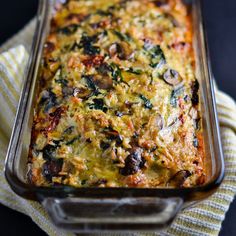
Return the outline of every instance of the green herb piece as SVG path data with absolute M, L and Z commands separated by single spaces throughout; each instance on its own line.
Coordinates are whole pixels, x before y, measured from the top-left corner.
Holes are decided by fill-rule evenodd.
M 47 112 L 53 107 L 55 107 L 57 104 L 57 98 L 55 93 L 53 93 L 51 89 L 49 89 L 42 92 L 42 97 L 39 104 L 42 105 L 44 105 L 44 111 Z
M 70 140 L 71 141 L 66 142 L 66 145 L 70 145 L 74 143 L 76 141 L 80 139 L 80 135 L 79 135 L 75 137 Z
M 96 46 L 93 45 L 93 43 L 95 43 L 97 39 L 97 35 L 89 36 L 85 34 L 83 34 L 79 44 L 79 48 L 83 48 L 85 54 L 91 55 L 95 55 L 100 53 L 100 48 Z
M 131 38 L 128 34 L 122 33 L 116 30 L 113 31 L 114 33 L 120 40 L 129 42 L 130 40 L 131 42 Z
M 74 126 L 69 126 L 71 127 L 66 128 L 63 133 L 66 134 L 71 134 L 73 132 L 74 128 Z
M 65 86 L 67 86 L 68 82 L 66 79 L 60 78 L 59 79 L 55 79 L 55 82 L 61 84 Z
M 153 68 L 157 68 L 155 67 L 160 66 L 166 63 L 165 55 L 164 54 L 160 46 L 161 45 L 154 45 L 148 41 L 144 43 L 144 47 L 143 47 L 146 52 L 147 52 L 150 57 L 151 62 L 150 65 Z
M 90 109 L 101 110 L 106 113 L 108 109 L 105 105 L 103 99 L 95 98 L 94 100 L 93 98 L 93 103 L 88 105 L 90 106 L 89 107 Z
M 98 96 L 99 92 L 98 88 L 94 82 L 93 77 L 92 75 L 84 75 L 83 78 L 85 79 L 88 86 L 93 92 L 96 96 L 97 94 Z
M 139 95 L 139 97 L 143 100 L 144 104 L 144 107 L 147 109 L 152 109 L 153 107 L 153 106 L 149 99 L 148 99 L 143 95 Z
M 130 68 L 126 71 L 134 74 L 139 75 L 143 73 L 143 70 L 138 68 L 131 68 L 133 67 Z
M 121 83 L 125 83 L 128 87 L 130 85 L 126 82 L 125 82 L 123 77 L 122 74 L 121 70 L 117 64 L 113 63 L 109 66 L 111 66 L 111 73 L 112 79 L 118 83 L 123 82 Z
M 71 24 L 71 25 L 58 29 L 58 32 L 62 34 L 69 35 L 71 35 L 75 33 L 79 27 L 79 25 L 75 24 Z
M 43 159 L 46 160 L 50 160 L 55 157 L 55 154 L 57 147 L 56 145 L 47 144 L 42 150 L 43 155 Z
M 177 102 L 179 97 L 183 94 L 184 90 L 184 86 L 182 86 L 174 90 L 172 90 L 170 98 L 170 103 L 173 107 L 177 107 Z

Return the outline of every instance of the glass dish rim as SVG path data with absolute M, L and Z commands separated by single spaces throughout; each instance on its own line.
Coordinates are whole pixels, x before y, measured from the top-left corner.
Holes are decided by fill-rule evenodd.
M 94 197 L 101 196 L 147 196 L 166 197 L 179 196 L 187 200 L 197 200 L 205 198 L 214 191 L 215 191 L 222 181 L 224 176 L 224 164 L 220 138 L 219 127 L 216 109 L 214 90 L 213 85 L 211 68 L 209 58 L 209 53 L 205 33 L 205 28 L 203 22 L 201 11 L 201 2 L 196 0 L 190 1 L 196 7 L 199 21 L 200 37 L 202 41 L 203 45 L 202 51 L 204 59 L 203 64 L 205 71 L 204 75 L 209 83 L 210 89 L 209 100 L 211 107 L 210 107 L 214 121 L 215 129 L 214 143 L 217 142 L 218 152 L 218 160 L 221 164 L 218 170 L 207 184 L 200 186 L 185 188 L 110 188 L 86 187 L 78 188 L 66 186 L 54 187 L 56 186 L 46 187 L 38 187 L 27 184 L 20 180 L 15 174 L 12 167 L 15 163 L 11 163 L 10 159 L 14 161 L 14 148 L 16 148 L 18 144 L 17 133 L 21 128 L 23 121 L 19 119 L 22 106 L 21 106 L 23 102 L 27 102 L 25 91 L 30 88 L 31 83 L 34 72 L 37 60 L 39 60 L 39 53 L 43 43 L 41 42 L 44 34 L 44 28 L 47 22 L 47 18 L 49 13 L 48 5 L 56 0 L 40 0 L 38 9 L 36 30 L 33 41 L 33 47 L 26 72 L 26 78 L 23 90 L 21 94 L 20 103 L 18 107 L 16 119 L 13 130 L 5 164 L 5 175 L 7 180 L 14 191 L 18 194 L 26 198 L 37 200 L 42 196 L 47 196 L 66 197 L 70 196 L 74 197 L 79 196 L 90 196 Z

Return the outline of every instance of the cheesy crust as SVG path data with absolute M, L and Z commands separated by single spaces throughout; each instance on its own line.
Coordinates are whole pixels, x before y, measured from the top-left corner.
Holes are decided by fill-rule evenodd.
M 206 178 L 204 146 L 201 125 L 201 117 L 199 105 L 199 84 L 195 76 L 195 62 L 193 49 L 192 22 L 186 6 L 179 0 L 113 0 L 109 1 L 99 0 L 70 0 L 63 4 L 57 4 L 55 13 L 51 21 L 50 32 L 45 42 L 38 79 L 40 87 L 36 103 L 29 156 L 29 167 L 28 178 L 31 183 L 38 186 L 68 185 L 76 187 L 142 187 L 149 188 L 172 187 L 191 187 L 203 184 Z

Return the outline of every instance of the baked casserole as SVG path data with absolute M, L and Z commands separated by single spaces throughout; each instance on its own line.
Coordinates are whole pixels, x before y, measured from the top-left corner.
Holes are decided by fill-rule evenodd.
M 57 5 L 51 22 L 50 31 L 45 41 L 38 80 L 40 87 L 35 107 L 29 155 L 29 164 L 28 179 L 30 183 L 39 186 L 66 185 L 77 187 L 133 187 L 148 188 L 171 187 L 192 187 L 202 185 L 206 180 L 205 158 L 200 109 L 199 84 L 195 76 L 195 57 L 193 48 L 192 21 L 187 8 L 180 0 L 113 0 L 109 1 L 99 0 L 70 0 L 62 4 Z

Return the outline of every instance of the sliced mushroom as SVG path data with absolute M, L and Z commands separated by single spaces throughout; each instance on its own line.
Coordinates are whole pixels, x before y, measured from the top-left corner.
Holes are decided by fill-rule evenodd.
M 105 130 L 104 131 L 108 139 L 112 140 L 116 140 L 117 145 L 118 144 L 122 144 L 123 139 L 121 135 L 120 136 L 119 132 L 111 128 L 109 128 Z
M 179 171 L 171 177 L 169 181 L 168 180 L 168 185 L 170 186 L 179 187 L 183 187 L 183 185 L 186 179 L 190 176 L 191 176 L 191 172 L 188 170 L 181 170 Z
M 120 169 L 120 173 L 125 176 L 136 174 L 140 169 L 144 167 L 145 161 L 142 157 L 142 149 L 137 147 L 132 149 L 130 155 L 127 156 L 125 160 L 125 165 L 124 167 Z
M 149 122 L 149 128 L 150 126 L 152 130 L 158 128 L 158 130 L 164 129 L 163 128 L 164 124 L 164 120 L 162 116 L 163 115 L 157 114 L 155 114 L 151 116 Z
M 196 79 L 192 82 L 191 86 L 191 90 L 192 96 L 191 100 L 193 105 L 196 106 L 194 105 L 198 105 L 199 101 L 199 97 L 198 93 L 199 89 L 199 83 L 197 79 Z
M 128 59 L 131 55 L 133 52 L 130 47 L 128 43 L 123 41 L 123 42 L 118 43 L 114 43 L 110 45 L 109 50 L 108 48 L 109 54 L 112 58 L 113 57 L 116 55 L 117 55 L 119 59 L 124 60 Z
M 46 179 L 47 181 L 51 182 L 53 177 L 55 177 L 59 175 L 59 172 L 61 172 L 63 164 L 63 159 L 59 159 L 53 158 L 55 159 L 48 160 L 43 164 L 42 169 L 42 174 Z
M 107 75 L 95 75 L 93 78 L 93 80 L 95 84 L 98 88 L 107 90 L 112 88 L 113 87 L 113 83 L 112 78 L 111 78 Z
M 169 69 L 164 73 L 163 78 L 165 81 L 167 83 L 171 85 L 175 86 L 181 83 L 182 82 L 182 78 L 177 71 L 172 69 Z
M 73 90 L 73 88 L 68 86 L 64 86 L 62 89 L 62 92 L 65 97 L 68 96 L 73 95 L 74 88 Z
M 48 41 L 48 43 L 47 41 L 44 45 L 45 54 L 48 54 L 54 51 L 56 47 L 54 43 Z
M 164 124 L 164 120 L 162 116 L 159 114 L 158 113 L 155 117 L 155 121 L 156 125 L 158 128 L 158 129 L 162 130 L 160 129 L 163 129 Z
M 91 91 L 89 89 L 82 87 L 78 88 L 74 88 L 73 95 L 75 97 L 76 97 L 84 99 L 89 97 L 91 93 Z
M 125 59 L 125 53 L 123 49 L 119 43 L 114 43 L 110 45 L 109 49 L 109 53 L 110 57 L 114 57 L 116 55 L 119 57 L 117 58 L 124 59 Z

